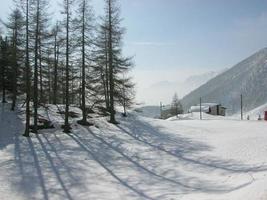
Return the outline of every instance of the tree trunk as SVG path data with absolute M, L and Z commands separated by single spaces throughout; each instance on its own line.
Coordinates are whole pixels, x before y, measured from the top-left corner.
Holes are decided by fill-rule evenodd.
M 57 25 L 55 34 L 54 43 L 54 77 L 53 94 L 53 104 L 57 104 L 57 96 L 58 80 L 58 50 L 57 37 L 58 29 L 58 25 Z
M 15 109 L 17 97 L 17 78 L 18 74 L 17 57 L 17 38 L 18 34 L 17 26 L 18 28 L 17 17 L 15 20 L 15 27 L 13 35 L 13 66 L 13 74 L 12 89 L 12 93 L 13 93 L 12 97 L 12 101 L 11 110 L 14 111 Z
M 65 97 L 65 114 L 64 131 L 65 133 L 69 133 L 70 132 L 69 117 L 69 0 L 67 0 L 66 3 L 66 15 L 67 19 L 66 26 L 66 80 Z
M 85 0 L 83 0 L 83 6 L 82 23 L 83 23 L 82 26 L 82 115 L 83 117 L 81 122 L 85 124 L 87 120 L 86 108 L 85 95 L 85 83 L 86 85 L 85 78 L 85 5 Z
M 5 82 L 6 76 L 5 78 L 6 74 L 6 68 L 5 70 L 7 62 L 6 62 L 7 42 L 7 38 L 6 41 L 5 40 L 3 49 L 2 56 L 1 60 L 2 58 L 1 75 L 2 75 L 1 77 L 2 81 L 1 79 L 2 83 L 2 103 L 6 103 L 6 80 Z
M 107 33 L 105 30 L 105 41 L 106 39 L 105 46 L 105 60 L 106 58 L 105 71 L 106 87 L 105 91 L 106 89 L 106 109 L 109 110 L 110 110 L 110 101 L 109 94 L 110 96 L 109 91 L 109 77 L 108 62 L 108 40 Z
M 108 49 L 109 57 L 109 73 L 110 91 L 110 122 L 115 124 L 116 122 L 115 117 L 114 100 L 114 84 L 113 63 L 113 49 L 112 34 L 113 30 L 112 25 L 112 16 L 111 11 L 112 13 L 111 4 L 111 0 L 109 0 L 109 6 L 108 4 L 109 10 L 109 28 L 108 32 L 109 40 L 109 45 Z
M 30 74 L 29 57 L 29 0 L 26 0 L 27 5 L 26 6 L 26 64 L 25 62 L 26 68 L 26 120 L 24 136 L 27 137 L 29 137 L 29 133 L 30 115 Z
M 35 56 L 34 73 L 34 108 L 34 121 L 33 132 L 36 133 L 38 132 L 38 52 L 39 34 L 39 0 L 37 0 L 36 22 L 35 39 Z M 42 91 L 41 92 L 42 94 Z
M 7 103 L 6 100 L 6 89 L 5 76 L 6 72 L 5 74 L 5 67 L 7 66 L 2 65 L 2 73 L 1 71 L 2 75 L 2 93 L 3 91 L 2 96 L 2 103 Z
M 44 103 L 44 98 L 43 83 L 43 76 L 42 61 L 42 54 L 41 50 L 42 52 L 41 45 L 41 38 L 39 38 L 39 67 L 40 79 L 39 83 L 40 81 L 40 97 L 39 99 L 41 103 Z

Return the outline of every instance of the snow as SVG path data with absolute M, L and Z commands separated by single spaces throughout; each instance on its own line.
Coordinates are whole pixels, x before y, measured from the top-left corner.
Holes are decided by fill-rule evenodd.
M 172 117 L 167 119 L 167 121 L 190 120 L 199 120 L 200 118 L 200 112 L 191 112 L 193 113 L 180 114 L 177 116 Z M 234 120 L 238 119 L 239 116 L 227 116 L 227 117 L 215 115 L 211 115 L 204 112 L 202 112 L 202 119 L 205 120 Z
M 260 115 L 263 120 L 264 118 L 265 113 L 267 110 L 267 103 L 263 105 L 258 107 L 259 108 L 256 108 L 251 111 L 246 113 L 246 116 L 250 116 L 251 119 L 258 119 Z
M 145 118 L 132 113 L 128 118 L 118 117 L 121 123 L 117 126 L 107 123 L 105 118 L 97 116 L 91 119 L 96 125 L 92 127 L 82 127 L 74 122 L 78 119 L 73 119 L 72 134 L 64 134 L 60 128 L 63 119 L 54 106 L 49 106 L 49 111 L 42 110 L 39 114 L 51 118 L 56 128 L 42 131 L 37 135 L 32 134 L 30 138 L 25 138 L 21 136 L 23 132 L 23 116 L 20 111 L 13 113 L 9 111 L 9 105 L 1 105 L 0 115 L 0 188 L 1 200 L 51 199 L 85 200 L 89 199 L 110 200 L 137 200 L 141 199 L 166 200 L 239 200 L 265 200 L 267 196 L 267 136 L 266 132 L 267 122 L 261 121 L 241 121 L 215 117 L 209 120 L 197 120 L 197 112 L 191 117 L 196 120 L 161 120 Z M 76 112 L 81 112 L 76 108 L 71 109 Z M 204 113 L 204 118 L 209 116 Z
M 189 112 L 200 112 L 200 106 L 191 106 L 191 109 L 190 107 Z M 201 111 L 204 112 L 209 112 L 210 106 L 202 105 L 201 107 Z

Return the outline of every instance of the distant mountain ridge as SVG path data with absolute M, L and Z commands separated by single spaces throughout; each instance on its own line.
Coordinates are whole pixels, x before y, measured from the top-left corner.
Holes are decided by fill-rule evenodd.
M 178 82 L 180 81 L 161 81 L 149 86 L 145 91 L 141 91 L 147 96 L 147 101 L 157 99 L 156 105 L 160 104 L 159 103 L 159 101 L 163 101 L 164 104 L 169 104 L 171 101 L 174 94 L 175 93 L 177 93 L 178 97 L 181 98 L 201 85 L 205 83 L 212 78 L 219 74 L 221 72 L 211 71 L 213 72 L 209 72 L 192 76 L 188 77 L 185 81 Z M 161 97 L 161 100 L 159 100 L 158 101 L 159 97 Z M 150 97 L 151 99 L 148 98 Z
M 247 111 L 251 110 L 266 103 L 267 101 L 267 48 L 264 48 L 236 65 L 228 70 L 224 72 L 213 78 L 204 84 L 187 95 L 182 99 L 183 106 L 187 109 L 191 106 L 199 103 L 199 98 L 202 97 L 203 102 L 214 102 L 222 104 L 228 108 L 228 113 L 232 114 L 240 111 L 240 95 L 243 94 L 244 106 L 244 110 Z

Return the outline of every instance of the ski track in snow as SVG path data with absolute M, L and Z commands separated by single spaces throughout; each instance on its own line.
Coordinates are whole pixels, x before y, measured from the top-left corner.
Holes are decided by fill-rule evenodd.
M 56 129 L 44 130 L 38 135 L 32 135 L 29 139 L 21 136 L 24 130 L 23 119 L 19 112 L 13 113 L 9 111 L 9 104 L 1 105 L 0 123 L 0 188 L 1 200 L 52 199 L 84 200 L 88 199 L 111 200 L 127 199 L 132 200 L 140 199 L 161 200 L 195 200 L 221 199 L 263 200 L 267 198 L 267 167 L 266 163 L 267 147 L 267 134 L 263 134 L 267 124 L 259 122 L 242 122 L 235 120 L 214 120 L 200 121 L 196 120 L 176 121 L 165 121 L 145 118 L 131 114 L 128 118 L 120 118 L 121 123 L 117 126 L 107 123 L 105 118 L 94 118 L 95 127 L 82 127 L 74 122 L 78 119 L 73 119 L 73 129 L 71 134 L 63 134 L 59 127 L 62 122 L 62 117 L 53 106 L 49 111 L 41 110 L 40 113 L 54 122 Z

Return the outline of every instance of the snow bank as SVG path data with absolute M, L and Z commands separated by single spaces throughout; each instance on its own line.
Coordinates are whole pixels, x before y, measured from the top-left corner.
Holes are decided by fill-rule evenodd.
M 267 112 L 267 103 L 259 107 L 254 109 L 251 111 L 246 113 L 246 115 L 249 115 L 251 119 L 257 120 L 259 117 L 260 115 L 263 120 L 264 118 L 264 114 L 266 110 Z

